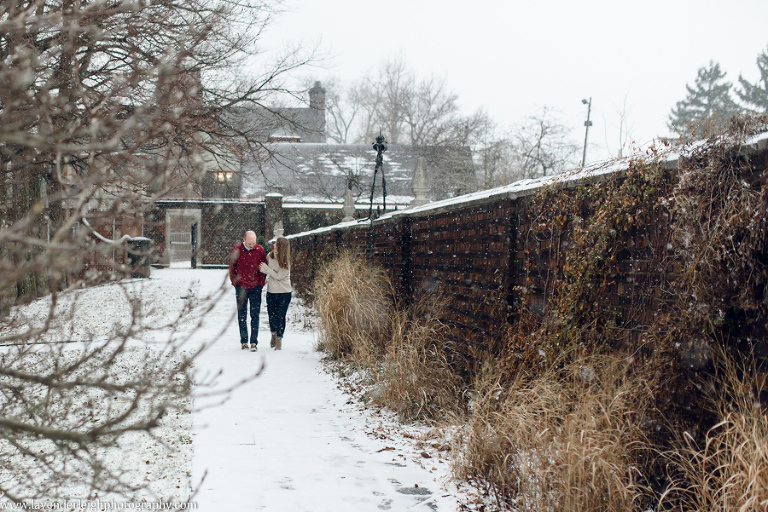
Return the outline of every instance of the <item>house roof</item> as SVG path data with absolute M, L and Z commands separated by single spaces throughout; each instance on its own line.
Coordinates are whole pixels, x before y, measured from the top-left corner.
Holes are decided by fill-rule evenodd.
M 281 140 L 287 137 L 303 143 L 322 143 L 326 142 L 325 123 L 325 111 L 309 107 L 303 108 L 287 108 L 281 107 L 269 108 L 261 106 L 254 106 L 247 108 L 239 108 L 230 113 L 230 122 L 238 126 L 250 139 L 266 142 L 276 138 Z
M 273 192 L 282 193 L 285 201 L 298 202 L 341 202 L 349 182 L 356 200 L 367 201 L 370 195 L 377 154 L 369 144 L 348 144 L 274 143 L 266 146 L 270 156 L 264 161 L 260 162 L 248 159 L 243 162 L 243 177 L 241 189 L 241 198 L 257 198 Z M 427 196 L 431 200 L 445 199 L 475 191 L 477 187 L 474 169 L 469 148 L 436 147 L 424 147 L 390 144 L 383 154 L 383 168 L 388 200 L 394 203 L 410 201 L 413 197 L 411 182 L 418 157 L 424 157 L 431 189 Z M 377 173 L 374 197 L 382 198 L 381 173 Z

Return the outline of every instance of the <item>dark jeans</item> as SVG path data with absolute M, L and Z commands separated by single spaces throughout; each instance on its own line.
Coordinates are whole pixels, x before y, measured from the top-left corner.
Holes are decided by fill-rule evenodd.
M 292 297 L 292 292 L 284 293 L 271 293 L 267 292 L 266 296 L 267 308 L 270 330 L 271 333 L 276 333 L 277 337 L 282 339 L 286 325 L 286 316 L 289 304 Z
M 251 319 L 251 328 L 250 343 L 254 344 L 258 344 L 258 337 L 259 315 L 261 303 L 262 287 L 258 286 L 254 288 L 248 289 L 239 286 L 235 286 L 237 305 L 237 313 L 241 344 L 249 342 L 247 323 L 247 316 L 250 311 Z

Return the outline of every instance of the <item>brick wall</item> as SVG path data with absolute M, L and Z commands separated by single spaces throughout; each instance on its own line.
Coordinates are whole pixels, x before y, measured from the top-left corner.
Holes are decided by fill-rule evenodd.
M 514 247 L 517 218 L 517 203 L 508 197 L 479 204 L 425 212 L 421 214 L 399 213 L 373 222 L 372 259 L 388 271 L 400 299 L 408 303 L 424 294 L 444 293 L 449 299 L 447 317 L 455 338 L 460 339 L 472 350 L 475 344 L 482 344 L 489 332 L 496 304 L 511 301 L 513 278 L 508 269 L 515 268 L 514 261 L 510 266 L 510 254 Z M 369 243 L 371 239 L 371 224 L 365 221 L 355 224 L 349 223 L 304 234 L 290 236 L 295 261 L 306 262 L 304 266 L 295 265 L 291 272 L 297 281 L 310 281 L 314 277 L 301 274 L 314 273 L 315 267 L 310 263 L 327 247 L 352 249 L 363 257 L 369 257 Z
M 670 296 L 664 294 L 675 275 L 675 257 L 670 251 L 670 213 L 660 207 L 651 221 L 631 232 L 618 237 L 617 243 L 622 248 L 616 255 L 616 260 L 600 277 L 606 282 L 599 307 L 611 311 L 621 324 L 610 328 L 640 332 L 652 323 L 656 314 L 670 304 L 664 300 Z M 554 238 L 551 233 L 537 229 L 536 223 L 540 221 L 533 212 L 531 196 L 516 200 L 517 209 L 514 242 L 510 259 L 511 268 L 507 270 L 511 287 L 508 302 L 537 314 L 547 311 L 553 294 L 556 276 L 562 269 L 564 255 L 571 245 L 574 225 Z M 594 212 L 587 209 L 581 212 L 580 226 L 586 224 Z M 558 212 L 550 212 L 549 216 L 556 216 Z
M 502 195 L 478 204 L 469 205 L 458 203 L 451 207 L 426 210 L 413 214 L 404 213 L 376 220 L 373 224 L 373 261 L 388 270 L 401 301 L 409 302 L 424 294 L 442 293 L 449 299 L 446 319 L 451 327 L 452 338 L 461 342 L 470 354 L 482 350 L 503 317 L 521 306 L 538 313 L 546 309 L 557 259 L 549 240 L 540 240 L 530 236 L 529 197 L 510 198 Z M 636 300 L 646 300 L 641 288 L 656 277 L 643 258 L 645 252 L 663 249 L 667 241 L 659 235 L 656 247 L 647 247 L 647 239 L 662 227 L 655 226 L 627 241 L 625 274 L 613 277 L 616 283 L 606 301 L 613 309 L 637 304 Z M 346 224 L 290 237 L 294 257 L 299 261 L 310 262 L 317 258 L 323 247 L 348 248 L 367 258 L 371 223 L 363 222 L 353 226 Z M 291 269 L 296 281 L 310 281 L 314 276 L 301 276 L 303 272 L 315 272 L 311 264 Z

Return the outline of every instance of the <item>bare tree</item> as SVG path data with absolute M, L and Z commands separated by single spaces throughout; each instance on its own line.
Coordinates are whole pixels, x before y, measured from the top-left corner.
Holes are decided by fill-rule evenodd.
M 579 149 L 577 145 L 567 138 L 571 130 L 553 117 L 551 109 L 543 107 L 540 114 L 532 115 L 514 129 L 510 135 L 511 157 L 511 164 L 517 179 L 534 178 L 553 174 L 564 171 L 571 167 L 575 166 Z
M 456 121 L 458 109 L 457 103 L 458 95 L 448 91 L 445 81 L 432 76 L 423 80 L 417 85 L 404 114 L 404 120 L 410 141 L 413 145 L 441 145 L 449 142 L 454 132 L 452 128 Z
M 353 84 L 345 92 L 332 95 L 340 101 L 328 109 L 333 120 L 344 118 L 345 141 L 367 143 L 374 140 L 382 132 L 389 143 L 419 146 L 469 145 L 477 133 L 485 114 L 478 112 L 469 116 L 462 115 L 458 106 L 458 96 L 448 89 L 446 79 L 434 76 L 420 78 L 406 66 L 403 57 L 385 60 L 375 73 Z M 341 140 L 336 135 L 333 140 Z
M 492 188 L 505 185 L 515 181 L 515 176 L 513 172 L 512 157 L 513 153 L 511 143 L 507 134 L 499 132 L 497 125 L 486 116 L 478 132 L 478 136 L 472 147 L 478 175 L 478 181 L 484 189 Z
M 395 59 L 391 59 L 384 62 L 375 75 L 370 75 L 358 84 L 358 90 L 355 94 L 355 98 L 362 106 L 364 114 L 360 133 L 358 140 L 362 142 L 373 140 L 382 132 L 386 135 L 388 142 L 395 144 L 407 144 L 405 121 L 405 113 L 413 98 L 415 86 L 415 75 L 407 69 L 402 57 Z
M 523 179 L 534 178 L 562 172 L 575 165 L 579 147 L 568 138 L 569 130 L 554 118 L 551 110 L 544 107 L 541 113 L 527 117 L 525 121 L 506 131 L 500 131 L 496 125 L 487 118 L 478 131 L 478 136 L 473 146 L 473 150 L 479 175 L 479 180 L 485 188 L 489 188 L 506 185 Z
M 487 187 L 511 182 L 517 179 L 542 176 L 562 171 L 574 163 L 578 147 L 568 139 L 569 130 L 555 119 L 549 109 L 544 108 L 540 114 L 532 116 L 504 136 L 499 133 L 485 112 L 478 111 L 468 116 L 460 113 L 457 95 L 449 90 L 445 80 L 434 76 L 419 80 L 406 66 L 402 58 L 385 61 L 374 75 L 368 77 L 354 88 L 359 123 L 357 140 L 364 143 L 374 140 L 381 130 L 390 143 L 440 147 L 448 146 L 472 147 L 476 163 L 479 167 L 480 181 Z
M 343 118 L 344 136 L 333 137 L 338 141 L 351 139 L 360 142 L 370 142 L 382 131 L 389 142 L 418 146 L 471 148 L 480 184 L 485 187 L 503 185 L 519 179 L 543 176 L 562 171 L 575 164 L 579 147 L 568 138 L 569 130 L 554 117 L 551 110 L 543 108 L 540 114 L 531 116 L 507 133 L 500 133 L 487 114 L 480 110 L 469 116 L 461 114 L 458 107 L 458 97 L 447 89 L 446 81 L 435 76 L 419 80 L 400 58 L 384 62 L 377 73 L 352 86 L 345 95 L 333 94 L 340 102 L 333 104 L 332 118 Z
M 294 52 L 263 63 L 258 73 L 248 75 L 242 66 L 258 55 L 256 44 L 273 11 L 268 1 L 190 0 L 183 2 L 162 2 L 111 0 L 10 0 L 0 4 L 0 315 L 0 343 L 7 346 L 0 359 L 0 457 L 7 463 L 0 473 L 0 491 L 6 500 L 21 501 L 37 498 L 66 499 L 74 485 L 88 492 L 130 494 L 136 489 L 122 480 L 120 471 L 107 464 L 108 454 L 128 432 L 151 432 L 170 411 L 187 409 L 183 402 L 190 392 L 190 368 L 196 354 L 181 353 L 176 344 L 148 351 L 136 373 L 127 375 L 118 367 L 128 344 L 147 325 L 142 320 L 148 308 L 132 296 L 127 325 L 97 339 L 86 333 L 76 339 L 64 339 L 58 321 L 78 308 L 73 292 L 86 284 L 122 277 L 122 267 L 106 273 L 98 263 L 125 249 L 124 240 L 108 240 L 98 234 L 100 227 L 117 219 L 140 219 L 157 199 L 168 193 L 182 194 L 199 185 L 202 161 L 226 157 L 230 138 L 237 135 L 250 148 L 247 128 L 237 122 L 237 108 L 261 104 L 267 94 L 284 90 L 279 77 L 303 63 Z M 34 322 L 20 319 L 18 306 L 47 293 L 49 306 Z M 63 350 L 64 341 L 77 341 L 73 349 Z
M 630 108 L 628 106 L 628 97 L 626 94 L 620 106 L 615 106 L 614 110 L 618 121 L 614 127 L 616 139 L 615 146 L 608 139 L 608 132 L 605 132 L 606 146 L 615 158 L 622 158 L 626 150 L 631 143 L 633 136 L 633 126 L 629 119 Z M 606 126 L 610 123 L 605 122 Z
M 346 88 L 334 78 L 324 83 L 327 91 L 326 99 L 327 131 L 327 136 L 333 141 L 340 144 L 347 144 L 352 142 L 356 128 L 362 115 L 363 106 L 356 85 Z

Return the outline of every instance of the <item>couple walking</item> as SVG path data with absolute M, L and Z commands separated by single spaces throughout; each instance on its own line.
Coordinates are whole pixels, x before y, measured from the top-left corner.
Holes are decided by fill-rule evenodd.
M 237 313 L 241 347 L 244 351 L 250 347 L 251 351 L 257 351 L 259 315 L 261 304 L 262 290 L 266 282 L 267 291 L 266 295 L 269 324 L 271 334 L 270 347 L 281 351 L 287 311 L 292 295 L 290 279 L 290 245 L 288 240 L 282 236 L 277 238 L 272 251 L 267 256 L 261 245 L 257 244 L 257 239 L 254 231 L 247 231 L 242 241 L 231 249 L 229 261 L 229 275 L 231 283 L 235 287 L 237 303 Z M 249 340 L 247 320 L 248 313 L 251 318 L 251 332 Z

